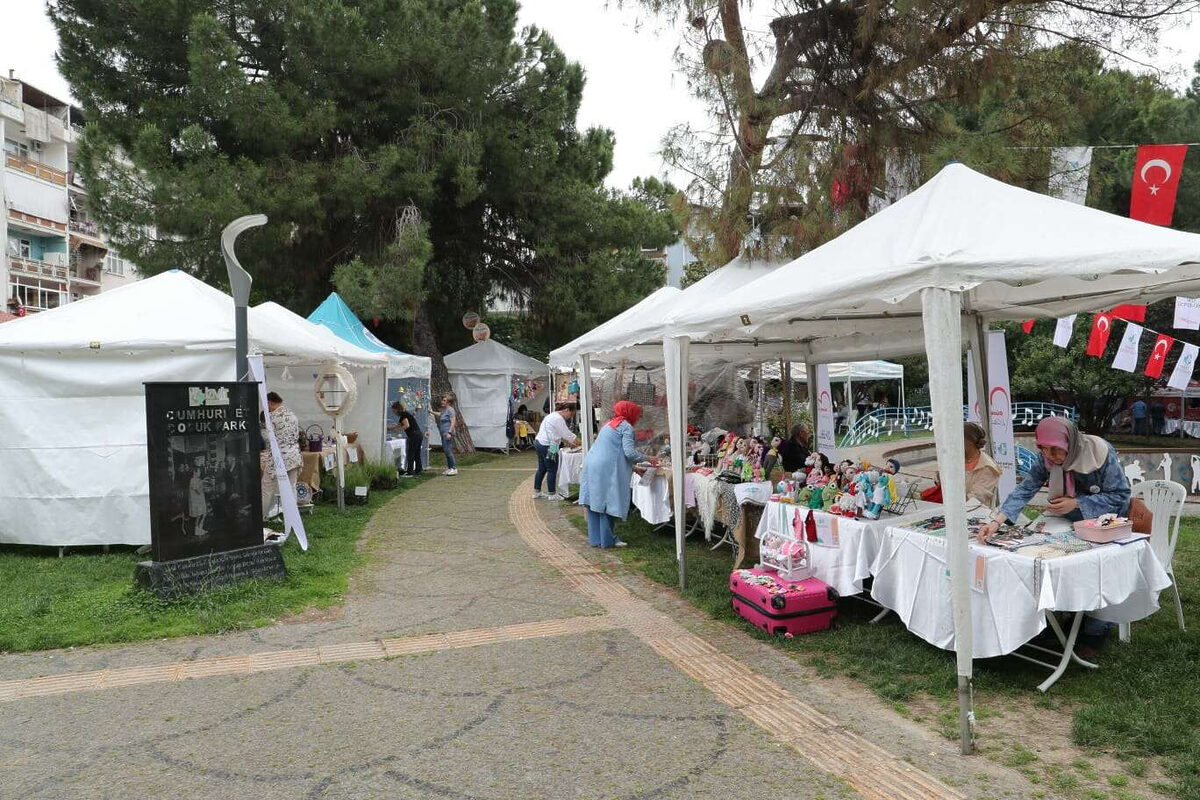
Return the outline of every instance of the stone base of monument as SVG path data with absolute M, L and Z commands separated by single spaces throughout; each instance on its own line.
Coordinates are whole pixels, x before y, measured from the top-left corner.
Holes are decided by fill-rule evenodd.
M 155 593 L 160 599 L 170 599 L 193 594 L 254 579 L 286 579 L 287 574 L 279 545 L 264 544 L 176 560 L 159 562 L 153 561 L 139 562 L 135 569 L 135 583 L 137 587 Z

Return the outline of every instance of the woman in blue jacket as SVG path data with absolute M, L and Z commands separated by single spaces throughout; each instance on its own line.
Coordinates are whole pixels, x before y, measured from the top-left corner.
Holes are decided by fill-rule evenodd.
M 636 449 L 633 428 L 642 414 L 642 407 L 630 401 L 619 401 L 614 406 L 614 416 L 601 431 L 584 459 L 580 485 L 579 504 L 586 508 L 589 542 L 593 546 L 608 548 L 625 545 L 614 534 L 614 523 L 627 517 L 631 499 L 631 478 L 634 464 L 649 458 Z

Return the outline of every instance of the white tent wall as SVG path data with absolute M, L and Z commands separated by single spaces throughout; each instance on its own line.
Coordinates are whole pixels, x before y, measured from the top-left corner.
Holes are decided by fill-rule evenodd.
M 373 461 L 382 460 L 384 428 L 385 422 L 386 376 L 385 369 L 381 366 L 373 368 L 361 367 L 346 367 L 357 383 L 357 401 L 342 423 L 343 433 L 357 432 L 367 458 Z M 267 367 L 266 372 L 267 390 L 277 392 L 297 417 L 301 431 L 314 424 L 319 425 L 326 436 L 330 433 L 331 419 L 318 404 L 314 392 L 316 377 L 322 368 L 318 363 L 283 367 Z
M 0 465 L 0 542 L 41 546 L 140 545 L 150 543 L 144 383 L 186 379 L 198 381 L 233 381 L 233 352 L 162 351 L 135 353 L 98 350 L 70 353 L 0 353 L 0 431 L 4 431 Z
M 508 373 L 489 373 L 466 372 L 462 373 L 449 373 L 450 383 L 457 398 L 459 411 L 470 430 L 472 441 L 476 448 L 493 449 L 503 449 L 508 446 L 507 425 L 513 378 L 518 377 Z M 512 401 L 516 405 L 524 404 L 531 410 L 541 411 L 548 395 L 548 387 L 544 387 L 532 398 L 522 398 Z M 541 382 L 546 383 L 545 376 L 541 376 Z

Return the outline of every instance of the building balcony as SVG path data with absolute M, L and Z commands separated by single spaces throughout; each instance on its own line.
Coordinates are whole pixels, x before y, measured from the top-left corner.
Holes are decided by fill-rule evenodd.
M 54 264 L 36 259 L 12 255 L 8 255 L 9 273 L 64 281 L 68 280 L 68 269 L 65 265 Z
M 67 187 L 73 191 L 82 193 L 86 193 L 86 188 L 82 177 L 76 170 L 72 169 L 67 172 Z
M 49 182 L 64 186 L 67 184 L 67 174 L 62 171 L 30 158 L 16 155 L 12 153 L 6 153 L 6 166 Z
M 69 226 L 71 232 L 77 233 L 98 239 L 100 235 L 99 225 L 90 219 L 79 217 L 72 217 Z
M 70 282 L 72 290 L 92 288 L 99 289 L 101 286 L 101 269 L 97 266 L 88 268 L 73 268 L 70 272 Z

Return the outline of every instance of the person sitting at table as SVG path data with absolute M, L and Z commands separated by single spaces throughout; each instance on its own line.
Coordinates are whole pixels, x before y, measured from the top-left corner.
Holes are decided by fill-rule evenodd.
M 585 457 L 580 481 L 579 504 L 585 507 L 587 517 L 589 544 L 594 547 L 624 547 L 626 543 L 616 538 L 614 531 L 614 523 L 627 517 L 631 500 L 631 479 L 634 465 L 642 461 L 650 461 L 649 457 L 635 449 L 634 427 L 642 414 L 642 408 L 638 404 L 623 400 L 614 404 L 614 415 L 602 429 Z
M 989 522 L 980 529 L 978 538 L 985 543 L 1006 522 L 1015 522 L 1023 510 L 1043 486 L 1048 486 L 1048 512 L 1074 522 L 1110 514 L 1134 517 L 1134 529 L 1150 530 L 1144 505 L 1137 500 L 1139 508 L 1131 515 L 1131 488 L 1114 447 L 1101 437 L 1081 433 L 1072 421 L 1058 417 L 1046 417 L 1036 427 L 1036 444 L 1042 458 L 1035 462 L 1029 474 L 1004 500 Z M 1093 657 L 1113 624 L 1088 616 L 1083 621 L 1080 654 L 1085 659 Z
M 805 464 L 811 453 L 809 446 L 812 437 L 806 425 L 801 424 L 792 425 L 789 438 L 780 444 L 778 451 L 784 472 L 791 473 L 804 468 Z
M 557 458 L 558 448 L 564 443 L 574 446 L 579 442 L 570 429 L 568 423 L 575 415 L 573 404 L 561 402 L 556 405 L 556 410 L 545 417 L 540 426 L 533 444 L 538 456 L 538 465 L 534 479 L 534 499 L 553 497 L 556 492 L 558 462 Z M 542 493 L 543 476 L 545 477 L 548 493 Z
M 995 507 L 997 500 L 996 494 L 1001 471 L 998 465 L 984 449 L 986 442 L 986 435 L 981 425 L 973 422 L 964 422 L 964 442 L 966 485 L 966 497 L 968 501 L 973 499 L 990 508 Z M 942 502 L 940 475 L 935 478 L 935 486 L 922 493 L 922 499 L 933 502 Z

